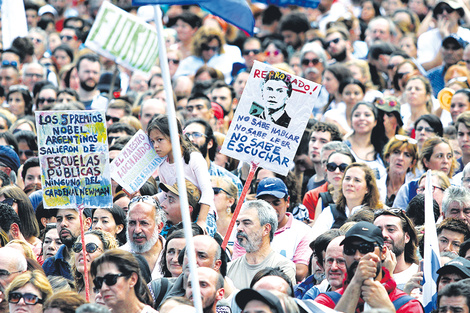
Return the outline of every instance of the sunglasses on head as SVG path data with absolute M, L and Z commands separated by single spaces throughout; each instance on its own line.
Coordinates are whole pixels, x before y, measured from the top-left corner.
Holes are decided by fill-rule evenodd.
M 31 293 L 24 293 L 24 294 L 17 292 L 10 292 L 8 298 L 9 303 L 16 304 L 23 298 L 26 305 L 34 305 L 38 303 L 42 304 L 44 299 L 40 299 L 39 296 L 35 295 Z
M 120 118 L 107 115 L 106 116 L 106 121 L 108 121 L 112 120 L 113 123 L 115 123 L 119 122 Z
M 315 59 L 304 59 L 301 61 L 302 65 L 307 66 L 311 63 L 315 66 L 321 61 L 317 58 L 313 58 Z
M 375 246 L 379 246 L 375 243 L 365 242 L 363 242 L 359 244 L 355 244 L 349 243 L 344 245 L 343 249 L 343 253 L 350 256 L 355 254 L 357 250 L 358 251 L 362 254 L 366 254 L 374 251 L 375 247 Z
M 93 253 L 99 249 L 102 250 L 97 244 L 93 243 L 87 243 L 85 247 L 87 253 Z M 77 253 L 81 252 L 83 247 L 81 242 L 76 242 L 73 246 L 72 248 L 75 253 Z
M 249 55 L 251 53 L 255 54 L 255 55 L 260 53 L 260 50 L 258 49 L 248 49 L 250 50 L 245 50 L 243 51 L 243 55 Z
M 146 195 L 142 196 L 139 196 L 133 197 L 130 201 L 128 206 L 130 207 L 132 203 L 133 204 L 139 202 L 144 202 L 152 205 L 156 207 L 156 208 L 160 208 L 158 204 L 154 198 L 150 196 Z
M 338 168 L 339 168 L 340 172 L 344 172 L 348 165 L 349 164 L 344 163 L 340 164 L 339 165 L 333 162 L 331 162 L 326 164 L 326 167 L 328 171 L 333 172 Z
M 117 274 L 106 274 L 105 276 L 101 277 L 97 276 L 93 281 L 94 285 L 97 290 L 100 290 L 102 287 L 103 283 L 106 283 L 107 287 L 112 286 L 116 284 L 119 277 L 126 277 L 127 275 L 122 274 L 124 273 L 121 273 Z

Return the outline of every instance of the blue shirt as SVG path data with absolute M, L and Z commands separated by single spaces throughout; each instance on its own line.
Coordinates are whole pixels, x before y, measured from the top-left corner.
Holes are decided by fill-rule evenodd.
M 58 250 L 54 257 L 50 257 L 46 259 L 42 266 L 45 272 L 46 276 L 52 275 L 53 276 L 61 276 L 67 279 L 73 280 L 73 279 L 69 263 L 65 260 L 64 255 L 66 247 L 65 245 L 61 245 Z

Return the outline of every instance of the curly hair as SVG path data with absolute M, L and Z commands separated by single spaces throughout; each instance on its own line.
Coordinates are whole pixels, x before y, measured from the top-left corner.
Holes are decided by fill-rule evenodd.
M 31 284 L 40 291 L 42 300 L 46 302 L 48 298 L 52 296 L 53 292 L 52 288 L 47 278 L 44 273 L 39 270 L 29 271 L 25 272 L 14 278 L 14 279 L 7 288 L 5 292 L 6 297 L 4 298 L 8 299 L 10 293 L 28 284 Z
M 331 140 L 329 141 L 341 141 L 343 140 L 342 135 L 337 126 L 334 124 L 326 122 L 317 122 L 312 128 L 310 135 L 311 137 L 311 133 L 316 132 L 329 132 L 331 136 Z
M 223 47 L 225 44 L 225 40 L 223 35 L 221 31 L 215 28 L 207 27 L 202 25 L 194 35 L 192 42 L 192 46 L 191 51 L 194 56 L 202 57 L 202 45 L 208 45 L 212 40 L 216 39 L 219 44 L 219 53 L 223 55 L 224 51 Z
M 407 170 L 415 174 L 416 165 L 418 165 L 414 162 L 418 160 L 418 148 L 416 143 L 411 143 L 406 136 L 402 136 L 406 138 L 402 138 L 399 139 L 395 137 L 391 138 L 384 148 L 383 154 L 385 159 L 388 159 L 395 150 L 405 151 L 409 153 L 412 158 L 412 167 Z

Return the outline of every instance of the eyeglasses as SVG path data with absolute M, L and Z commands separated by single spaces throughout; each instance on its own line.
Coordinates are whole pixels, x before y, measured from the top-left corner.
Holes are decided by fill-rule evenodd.
M 218 46 L 210 46 L 206 44 L 202 44 L 201 46 L 201 50 L 203 51 L 207 51 L 210 50 L 214 52 L 216 52 L 220 49 L 219 48 Z
M 419 194 L 424 193 L 425 189 L 425 187 L 418 187 L 416 190 L 417 193 Z M 432 186 L 432 193 L 434 193 L 436 189 L 443 191 L 445 191 L 444 189 L 438 186 Z
M 366 254 L 370 252 L 374 252 L 375 246 L 379 246 L 375 243 L 364 242 L 359 244 L 355 244 L 349 243 L 350 244 L 345 244 L 343 248 L 343 253 L 350 256 L 355 254 L 357 250 L 358 251 L 362 254 Z
M 16 304 L 23 298 L 26 305 L 36 305 L 37 303 L 42 304 L 44 299 L 40 299 L 37 295 L 30 293 L 24 293 L 24 294 L 17 292 L 10 292 L 9 295 L 8 299 L 9 303 Z
M 430 127 L 424 127 L 420 126 L 415 129 L 416 132 L 420 132 L 424 130 L 425 132 L 430 133 L 435 133 L 434 129 Z
M 142 196 L 137 196 L 132 198 L 129 203 L 128 207 L 130 208 L 131 204 L 134 204 L 138 202 L 145 202 L 154 206 L 157 208 L 161 208 L 160 207 L 154 198 L 150 196 L 146 195 Z
M 313 58 L 315 59 L 303 59 L 301 62 L 302 65 L 307 66 L 311 63 L 315 66 L 321 61 L 317 58 Z
M 455 82 L 460 82 L 467 83 L 468 79 L 467 77 L 457 77 L 450 79 L 447 84 L 448 85 L 453 84 Z M 468 87 L 468 84 L 467 85 Z
M 388 64 L 387 69 L 390 70 L 394 69 L 398 64 Z
M 176 59 L 168 59 L 168 63 L 170 63 L 170 62 L 176 65 L 178 65 L 180 62 L 180 60 Z
M 396 139 L 401 141 L 405 141 L 411 144 L 417 145 L 415 144 L 417 144 L 417 140 L 414 139 L 407 136 L 399 135 L 398 134 L 394 136 L 395 138 Z
M 20 156 L 24 154 L 26 157 L 31 158 L 29 157 L 34 157 L 37 151 L 31 150 L 17 150 L 19 151 L 18 155 Z
M 120 118 L 107 115 L 106 116 L 106 121 L 108 121 L 112 120 L 113 123 L 115 123 L 119 122 Z
M 252 53 L 255 55 L 259 54 L 261 51 L 258 49 L 247 49 L 249 50 L 244 50 L 243 53 L 243 55 L 250 55 Z
M 38 98 L 38 103 L 42 104 L 43 103 L 45 102 L 50 103 L 55 103 L 56 101 L 56 99 L 52 98 Z
M 332 40 L 331 40 L 327 42 L 326 41 L 326 46 L 327 48 L 332 44 L 330 43 L 338 44 L 341 39 L 342 38 L 337 38 Z
M 103 282 L 105 282 L 107 286 L 112 286 L 116 284 L 119 277 L 124 277 L 128 276 L 121 273 L 119 274 L 106 274 L 105 276 L 101 277 L 97 276 L 93 281 L 95 288 L 99 290 L 102 288 Z
M 212 187 L 213 190 L 215 195 L 217 195 L 221 192 L 223 192 L 228 195 L 231 196 L 232 196 L 232 195 L 222 188 L 218 187 Z
M 465 183 L 470 183 L 470 177 L 462 177 L 462 182 Z
M 204 137 L 208 137 L 204 134 L 199 132 L 184 132 L 185 135 L 189 138 L 199 139 Z
M 333 162 L 331 162 L 326 164 L 326 167 L 328 171 L 333 172 L 338 168 L 339 168 L 340 172 L 344 172 L 345 170 L 348 166 L 348 164 L 344 163 L 339 164 L 339 165 Z
M 449 44 L 441 46 L 446 50 L 451 50 L 455 51 L 460 49 L 464 49 L 463 48 L 460 44 L 455 45 L 453 44 Z
M 91 253 L 89 254 L 96 252 L 99 248 L 99 250 L 104 251 L 95 243 L 87 243 L 85 247 L 87 253 Z M 73 245 L 72 249 L 75 253 L 79 253 L 82 251 L 83 247 L 81 242 L 77 242 Z
M 43 74 L 31 73 L 25 73 L 24 76 L 30 78 L 34 78 L 34 77 L 38 79 L 44 78 L 43 77 L 44 75 Z
M 6 204 L 10 206 L 14 205 L 13 204 L 14 202 L 15 204 L 16 200 L 12 198 L 6 198 L 0 203 Z M 1 273 L 0 275 L 1 277 Z
M 21 273 L 22 271 L 9 272 L 9 271 L 4 269 L 0 269 L 0 278 L 4 279 L 9 277 L 11 275 L 17 273 Z
M 454 9 L 447 5 L 441 5 L 441 6 L 437 8 L 435 12 L 437 16 L 438 15 L 443 14 L 444 10 L 445 11 L 449 14 L 455 11 Z
M 345 259 L 341 258 L 337 258 L 337 259 L 329 257 L 325 261 L 328 266 L 332 266 L 334 262 L 336 262 L 338 267 L 344 267 L 346 266 L 346 262 Z
M 42 39 L 30 37 L 28 38 L 33 42 L 37 43 L 41 43 L 44 41 Z
M 77 36 L 65 35 L 61 35 L 60 37 L 61 41 L 69 41 L 75 39 L 73 40 L 77 40 Z
M 16 68 L 18 67 L 18 63 L 16 61 L 12 61 L 4 60 L 2 62 L 2 66 L 10 66 L 10 65 Z
M 265 51 L 265 56 L 269 57 L 269 56 L 273 55 L 274 56 L 278 56 L 281 52 L 278 50 L 274 51 Z

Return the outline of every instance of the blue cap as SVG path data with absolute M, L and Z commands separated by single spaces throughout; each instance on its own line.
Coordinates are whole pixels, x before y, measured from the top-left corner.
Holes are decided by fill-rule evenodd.
M 20 160 L 17 154 L 13 149 L 8 146 L 0 146 L 0 163 L 2 163 L 7 167 L 8 167 L 12 170 L 17 174 L 20 166 Z
M 468 42 L 460 37 L 460 36 L 454 33 L 450 35 L 443 39 L 442 44 L 442 46 L 450 42 L 452 42 L 457 43 L 463 50 L 468 44 Z
M 263 195 L 271 195 L 279 199 L 281 199 L 288 195 L 288 190 L 285 184 L 281 179 L 277 178 L 272 178 L 268 177 L 270 178 L 265 178 L 259 182 L 259 184 L 257 190 L 256 198 L 258 198 Z

